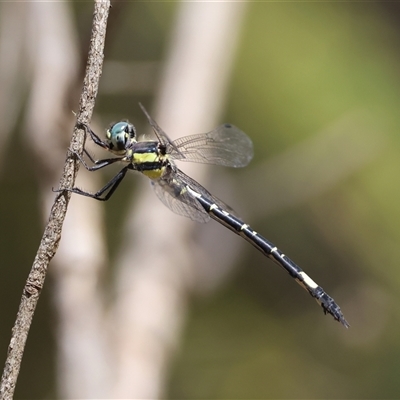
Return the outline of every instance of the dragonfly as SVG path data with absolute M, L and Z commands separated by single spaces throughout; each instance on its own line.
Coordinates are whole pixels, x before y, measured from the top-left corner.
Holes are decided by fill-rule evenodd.
M 175 213 L 203 223 L 213 219 L 246 240 L 264 255 L 288 272 L 290 276 L 312 296 L 322 308 L 325 314 L 329 314 L 348 329 L 349 325 L 336 301 L 330 296 L 296 264 L 272 243 L 254 230 L 235 213 L 232 208 L 213 195 L 201 185 L 178 168 L 175 161 L 193 162 L 231 167 L 245 167 L 253 157 L 253 145 L 251 139 L 243 132 L 233 125 L 226 123 L 209 132 L 182 137 L 172 141 L 150 115 L 140 102 L 140 106 L 158 140 L 146 141 L 138 141 L 135 126 L 127 121 L 118 122 L 110 126 L 106 133 L 106 139 L 102 140 L 87 124 L 81 124 L 95 144 L 112 153 L 115 157 L 95 160 L 85 148 L 84 152 L 93 165 L 89 165 L 81 155 L 71 150 L 88 171 L 96 171 L 118 162 L 126 165 L 106 184 L 95 193 L 86 192 L 77 187 L 56 190 L 60 192 L 65 190 L 101 201 L 109 200 L 129 170 L 138 171 L 149 178 L 157 196 L 167 207 Z

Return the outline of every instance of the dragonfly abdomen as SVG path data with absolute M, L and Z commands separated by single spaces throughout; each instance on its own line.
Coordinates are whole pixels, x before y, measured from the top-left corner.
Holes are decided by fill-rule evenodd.
M 318 302 L 325 312 L 331 314 L 337 320 L 347 327 L 349 326 L 342 313 L 340 308 L 332 298 L 297 265 L 280 251 L 275 245 L 266 239 L 241 220 L 216 204 L 211 200 L 189 188 L 190 193 L 192 194 L 210 216 L 212 218 L 243 238 L 265 255 L 288 272 L 296 281 L 303 288 Z

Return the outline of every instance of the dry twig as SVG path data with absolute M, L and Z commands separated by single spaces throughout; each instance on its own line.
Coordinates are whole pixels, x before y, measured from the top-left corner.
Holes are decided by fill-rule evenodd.
M 19 309 L 13 329 L 5 365 L 0 385 L 0 399 L 6 399 L 13 398 L 26 341 L 33 316 L 45 279 L 49 263 L 55 254 L 61 238 L 61 232 L 69 201 L 70 196 L 68 193 L 57 197 L 52 207 L 48 223 L 46 227 L 38 250 L 23 291 Z M 110 4 L 109 0 L 96 0 L 92 28 L 92 33 L 87 66 L 77 119 L 77 121 L 88 123 L 91 117 L 93 110 L 103 63 L 103 53 L 108 15 Z M 60 183 L 60 187 L 72 187 L 80 164 L 68 153 Z M 83 148 L 84 140 L 83 132 L 76 123 L 71 141 L 70 147 L 76 151 L 81 152 Z

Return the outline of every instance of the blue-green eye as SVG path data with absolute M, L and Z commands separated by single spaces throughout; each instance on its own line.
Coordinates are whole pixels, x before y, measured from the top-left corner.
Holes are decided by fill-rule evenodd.
M 114 150 L 121 151 L 125 150 L 127 145 L 131 140 L 135 138 L 136 133 L 135 129 L 133 125 L 127 122 L 118 122 L 111 126 L 108 130 L 106 134 L 110 144 L 110 148 Z

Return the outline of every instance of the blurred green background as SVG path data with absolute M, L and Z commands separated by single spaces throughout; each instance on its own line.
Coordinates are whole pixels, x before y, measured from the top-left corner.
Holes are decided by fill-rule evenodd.
M 250 2 L 247 8 L 222 121 L 228 121 L 238 126 L 253 139 L 256 154 L 248 171 L 234 171 L 231 179 L 238 179 L 239 202 L 223 199 L 241 210 L 255 229 L 281 248 L 331 294 L 340 305 L 351 326 L 348 331 L 322 313 L 318 306 L 281 271 L 250 246 L 245 246 L 233 278 L 212 296 L 193 299 L 182 342 L 169 372 L 166 398 L 398 398 L 400 394 L 400 190 L 399 176 L 400 172 L 400 6 L 395 3 L 322 3 Z M 37 194 L 29 146 L 17 127 L 3 154 L 1 177 L 0 219 L 2 266 L 0 270 L 0 353 L 4 359 L 21 292 L 42 233 L 41 218 L 38 213 Z M 105 53 L 107 61 L 145 62 L 162 63 L 179 2 L 131 2 L 116 4 L 112 11 Z M 56 396 L 54 369 L 54 327 L 56 316 L 51 303 L 52 281 L 47 282 L 33 322 L 17 388 L 17 398 L 52 398 Z M 323 166 L 330 155 L 329 165 L 340 166 L 364 154 L 362 161 L 320 190 L 313 191 L 316 176 L 325 172 L 316 162 L 309 176 L 296 176 L 298 163 L 285 174 L 272 168 L 304 148 L 323 132 L 344 119 L 350 121 L 332 148 L 322 146 L 319 154 L 309 154 Z M 106 68 L 95 111 L 104 123 L 124 117 L 134 121 L 139 114 L 137 103 L 151 104 L 154 92 L 150 89 L 112 93 L 113 77 Z M 71 3 L 83 54 L 88 45 L 92 11 L 91 3 Z M 253 202 L 265 203 L 267 209 L 274 201 L 274 193 L 298 182 L 300 193 L 311 191 L 316 194 L 287 200 L 264 214 L 252 210 Z M 123 219 L 123 206 L 116 207 L 107 203 L 109 247 L 112 255 L 113 238 L 118 238 L 119 221 Z M 116 201 L 121 203 L 134 186 L 125 182 Z M 268 179 L 261 173 L 264 163 L 269 166 Z M 359 130 L 356 143 L 353 129 Z M 218 229 L 212 222 L 207 229 Z

